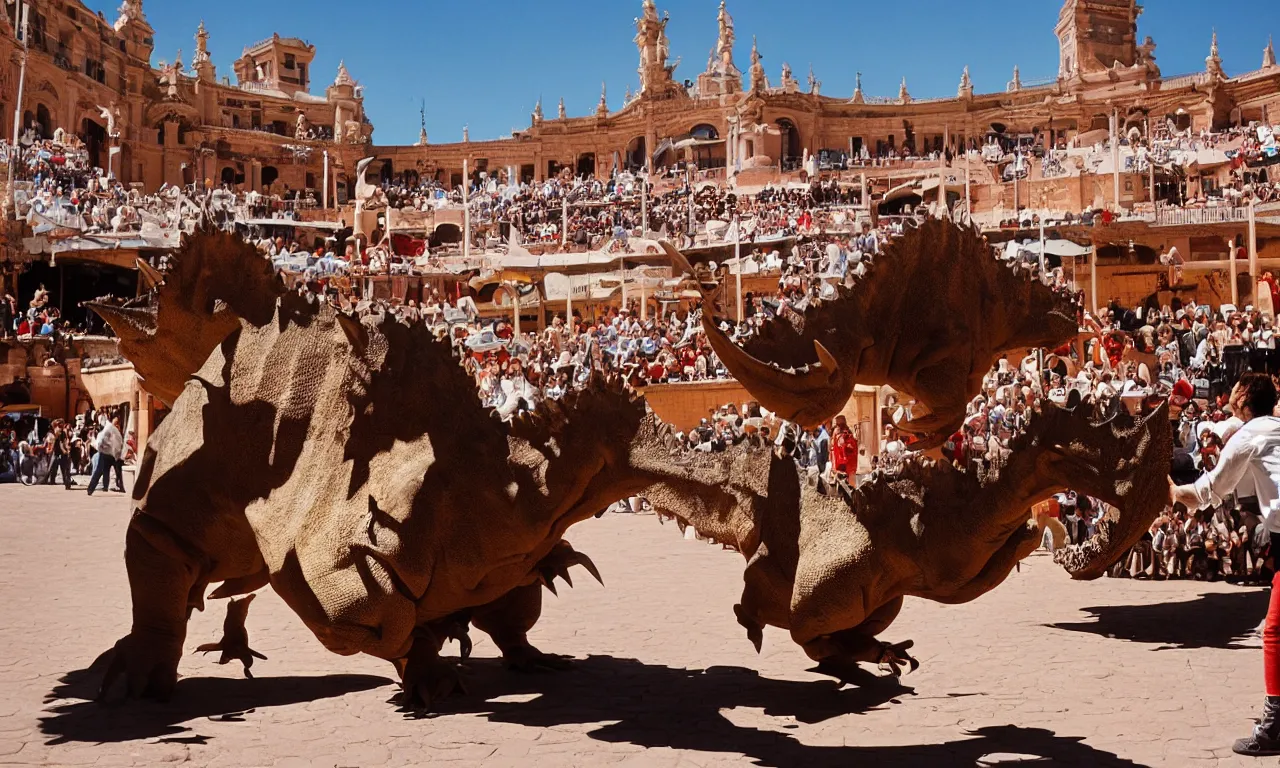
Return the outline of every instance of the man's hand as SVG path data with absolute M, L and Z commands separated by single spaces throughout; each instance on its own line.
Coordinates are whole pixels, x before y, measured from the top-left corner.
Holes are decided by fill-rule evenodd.
M 1193 486 L 1179 486 L 1170 478 L 1169 482 L 1170 496 L 1170 504 L 1181 503 L 1190 510 L 1194 510 L 1199 508 L 1200 504 L 1199 498 L 1195 491 Z

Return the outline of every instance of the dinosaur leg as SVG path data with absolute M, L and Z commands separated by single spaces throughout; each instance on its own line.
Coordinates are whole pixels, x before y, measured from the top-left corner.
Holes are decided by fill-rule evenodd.
M 146 514 L 134 514 L 127 531 L 125 557 L 131 593 L 133 619 L 130 633 L 119 641 L 109 653 L 109 661 L 97 698 L 105 699 L 117 677 L 125 677 L 128 697 L 169 698 L 176 682 L 190 610 L 202 601 L 203 584 L 199 582 L 207 568 L 206 558 L 161 523 Z
M 909 665 L 912 671 L 918 667 L 918 663 L 908 652 L 914 642 L 909 640 L 894 645 L 875 639 L 895 620 L 901 609 L 903 600 L 899 597 L 877 609 L 860 626 L 814 639 L 803 646 L 806 653 L 819 663 L 814 671 L 829 675 L 849 684 L 864 685 L 880 679 L 860 667 L 861 662 L 878 664 L 887 669 L 897 678 L 901 675 L 901 667 Z
M 445 638 L 426 626 L 415 629 L 409 653 L 406 657 L 393 661 L 401 677 L 403 691 L 400 702 L 401 708 L 421 712 L 429 710 L 441 700 L 457 693 L 466 693 L 466 688 L 456 664 L 442 658 L 439 653 Z
M 472 621 L 477 628 L 489 635 L 502 652 L 506 666 L 515 671 L 528 672 L 544 670 L 561 670 L 570 667 L 566 658 L 543 653 L 528 642 L 527 635 L 540 616 L 542 603 L 542 584 L 535 583 L 522 587 L 518 587 L 492 603 L 473 610 Z
M 245 623 L 249 607 L 255 595 L 251 593 L 240 599 L 233 599 L 228 603 L 226 616 L 223 627 L 223 636 L 220 642 L 200 645 L 195 651 L 202 653 L 218 651 L 222 653 L 218 663 L 224 665 L 235 659 L 242 663 L 244 676 L 251 679 L 252 675 L 250 670 L 255 658 L 266 660 L 266 656 L 251 649 L 248 643 L 248 633 Z

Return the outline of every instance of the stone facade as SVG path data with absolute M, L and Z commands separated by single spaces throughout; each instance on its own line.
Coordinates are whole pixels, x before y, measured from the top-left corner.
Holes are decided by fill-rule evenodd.
M 202 24 L 195 34 L 195 52 L 188 65 L 181 56 L 152 65 L 154 31 L 146 19 L 142 0 L 125 0 L 114 24 L 76 0 L 30 0 L 28 53 L 22 123 L 50 138 L 60 129 L 83 137 L 97 166 L 111 169 L 123 182 L 141 182 L 149 191 L 164 183 L 229 182 L 245 188 L 280 192 L 309 188 L 320 198 L 325 150 L 329 153 L 335 188 L 347 192 L 355 183 L 345 175 L 368 150 L 373 128 L 365 116 L 360 88 L 343 67 L 322 96 L 309 93 L 309 66 L 315 49 L 300 40 L 275 36 L 249 47 L 235 65 L 236 83 L 219 78 L 209 55 L 209 37 Z M 12 117 L 18 94 L 22 45 L 14 5 L 0 6 L 0 57 L 10 64 L 0 69 L 0 135 L 12 138 Z M 314 128 L 324 140 L 298 138 Z M 112 158 L 111 146 L 120 148 Z
M 370 175 L 410 182 L 432 178 L 451 186 L 462 182 L 464 159 L 469 171 L 539 181 L 568 168 L 575 174 L 596 174 L 692 159 L 712 179 L 739 172 L 743 179 L 764 179 L 796 167 L 803 156 L 826 150 L 855 155 L 910 148 L 919 153 L 981 145 L 993 134 L 1060 141 L 1108 127 L 1115 112 L 1122 130 L 1166 119 L 1193 130 L 1261 118 L 1280 107 L 1280 71 L 1269 46 L 1261 69 L 1228 79 L 1214 46 L 1201 73 L 1166 80 L 1155 62 L 1155 43 L 1136 34 L 1141 7 L 1132 0 L 1066 0 L 1056 30 L 1062 57 L 1057 79 L 1025 83 L 1017 72 L 1005 92 L 976 94 L 968 72 L 956 72 L 960 85 L 954 98 L 914 99 L 904 84 L 898 97 L 825 95 L 813 72 L 802 84 L 781 61 L 781 77 L 771 81 L 759 43 L 753 40 L 750 63 L 740 69 L 733 56 L 738 34 L 726 2 L 706 22 L 717 26 L 717 42 L 702 73 L 677 77 L 678 62 L 670 62 L 667 20 L 652 0 L 642 0 L 635 38 L 641 88 L 616 106 L 603 99 L 584 117 L 559 109 L 552 120 L 536 109 L 529 127 L 501 140 L 437 144 L 423 136 L 410 146 L 375 146 L 360 87 L 343 65 L 323 94 L 311 94 L 313 47 L 304 41 L 277 35 L 247 47 L 234 65 L 235 82 L 219 77 L 209 55 L 210 37 L 201 25 L 191 61 L 153 62 L 154 35 L 140 0 L 125 0 L 113 24 L 75 0 L 33 0 L 22 123 L 51 136 L 59 128 L 84 138 L 98 164 L 149 189 L 167 183 L 207 182 L 273 192 L 308 188 L 321 200 L 326 153 L 330 163 L 329 206 L 352 195 L 357 160 L 375 155 Z M 0 6 L 0 54 L 11 64 L 0 68 L 0 115 L 12 115 L 17 96 L 21 57 L 13 6 Z M 0 118 L 0 136 L 11 137 L 12 122 Z

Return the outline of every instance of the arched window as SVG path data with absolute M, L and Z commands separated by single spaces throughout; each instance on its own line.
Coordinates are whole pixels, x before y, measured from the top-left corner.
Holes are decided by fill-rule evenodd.
M 789 118 L 780 118 L 775 122 L 781 133 L 781 144 L 784 163 L 793 160 L 798 160 L 802 154 L 802 148 L 800 134 L 794 123 Z
M 279 176 L 279 172 L 277 168 L 273 166 L 264 166 L 261 173 L 261 178 L 263 186 L 268 188 L 278 180 Z
M 693 138 L 701 140 L 714 140 L 719 138 L 718 130 L 713 126 L 708 124 L 698 124 L 690 132 Z

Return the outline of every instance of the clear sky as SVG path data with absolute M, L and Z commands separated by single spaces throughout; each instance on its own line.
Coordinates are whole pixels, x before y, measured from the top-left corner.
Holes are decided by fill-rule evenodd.
M 641 0 L 223 0 L 216 2 L 144 0 L 144 9 L 156 33 L 155 61 L 172 61 L 178 49 L 190 64 L 196 28 L 203 18 L 210 33 L 210 50 L 220 76 L 234 76 L 231 64 L 245 47 L 276 32 L 305 39 L 317 47 L 312 92 L 320 93 L 332 81 L 340 58 L 364 88 L 377 144 L 408 144 L 418 139 L 420 105 L 425 99 L 427 129 L 433 142 L 459 141 L 465 123 L 473 140 L 499 138 L 525 126 L 540 94 L 549 119 L 563 96 L 569 116 L 593 114 L 605 80 L 611 109 L 619 109 L 626 86 L 638 87 L 634 18 L 640 14 Z M 735 62 L 745 72 L 755 34 L 771 81 L 776 85 L 784 60 L 803 85 L 811 64 L 825 95 L 851 96 L 857 71 L 861 71 L 866 95 L 896 96 L 903 76 L 913 97 L 953 96 L 967 64 L 978 92 L 1002 91 L 1017 64 L 1024 80 L 1053 77 L 1058 69 L 1054 31 L 1061 0 L 968 0 L 922 0 L 872 3 L 856 0 L 728 0 L 737 35 Z M 1166 76 L 1202 71 L 1213 28 L 1218 29 L 1223 64 L 1230 75 L 1259 68 L 1269 33 L 1280 33 L 1280 17 L 1270 0 L 1154 0 L 1139 21 L 1139 35 L 1156 39 L 1156 59 Z M 673 59 L 681 57 L 678 79 L 696 79 L 716 41 L 718 0 L 658 0 L 659 12 L 670 12 L 668 31 Z M 87 0 L 88 5 L 114 22 L 120 0 Z

